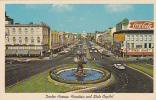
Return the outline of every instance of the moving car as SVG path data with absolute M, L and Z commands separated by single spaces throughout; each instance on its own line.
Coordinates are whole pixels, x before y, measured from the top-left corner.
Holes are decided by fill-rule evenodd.
M 97 50 L 94 50 L 94 52 L 97 52 Z
M 122 64 L 114 64 L 113 66 L 118 69 L 120 70 L 124 70 L 125 68 L 126 67 Z

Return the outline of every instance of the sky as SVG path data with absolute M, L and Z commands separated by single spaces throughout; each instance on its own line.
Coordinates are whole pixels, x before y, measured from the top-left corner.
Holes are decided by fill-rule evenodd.
M 6 4 L 5 8 L 6 10 L 7 15 L 14 19 L 14 22 L 17 23 L 27 24 L 31 22 L 36 23 L 44 22 L 50 26 L 52 30 L 70 32 L 77 32 L 79 33 L 84 32 L 88 32 L 103 31 L 110 27 L 116 27 L 114 26 L 125 18 L 127 18 L 130 20 L 153 20 L 154 18 L 154 8 L 153 4 Z

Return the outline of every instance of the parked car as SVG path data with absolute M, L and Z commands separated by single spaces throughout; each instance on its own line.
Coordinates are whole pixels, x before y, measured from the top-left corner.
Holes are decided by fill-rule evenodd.
M 114 64 L 113 66 L 118 69 L 120 70 L 124 70 L 125 68 L 124 64 Z
M 57 54 L 53 54 L 53 57 L 57 57 L 59 55 Z
M 94 50 L 94 52 L 97 52 L 97 50 Z

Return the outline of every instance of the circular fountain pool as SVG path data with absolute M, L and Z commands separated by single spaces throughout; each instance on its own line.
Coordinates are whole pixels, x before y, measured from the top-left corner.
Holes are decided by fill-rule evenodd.
M 102 78 L 104 76 L 104 72 L 103 74 L 102 72 L 97 70 L 91 69 L 87 68 L 89 69 L 84 69 L 86 73 L 85 72 L 85 76 L 79 77 L 78 77 L 75 75 L 76 69 L 70 69 L 58 72 L 57 74 L 62 78 L 66 80 L 80 81 L 84 81 L 95 80 Z
M 49 74 L 52 80 L 54 80 L 62 83 L 73 84 L 92 84 L 96 83 L 103 82 L 110 78 L 110 72 L 104 69 L 99 67 L 95 68 L 84 68 L 85 74 L 84 76 L 79 77 L 75 75 L 76 69 L 74 66 L 72 67 L 56 67 L 50 70 Z

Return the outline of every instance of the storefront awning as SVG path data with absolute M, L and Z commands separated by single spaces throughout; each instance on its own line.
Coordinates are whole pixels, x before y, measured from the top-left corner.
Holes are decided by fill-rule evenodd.
M 28 50 L 17 50 L 17 54 L 28 54 Z
M 6 49 L 8 50 L 5 50 L 6 55 L 15 55 L 16 54 L 16 50 L 10 49 Z
M 30 49 L 29 54 L 40 54 L 41 52 L 41 50 L 31 50 Z

